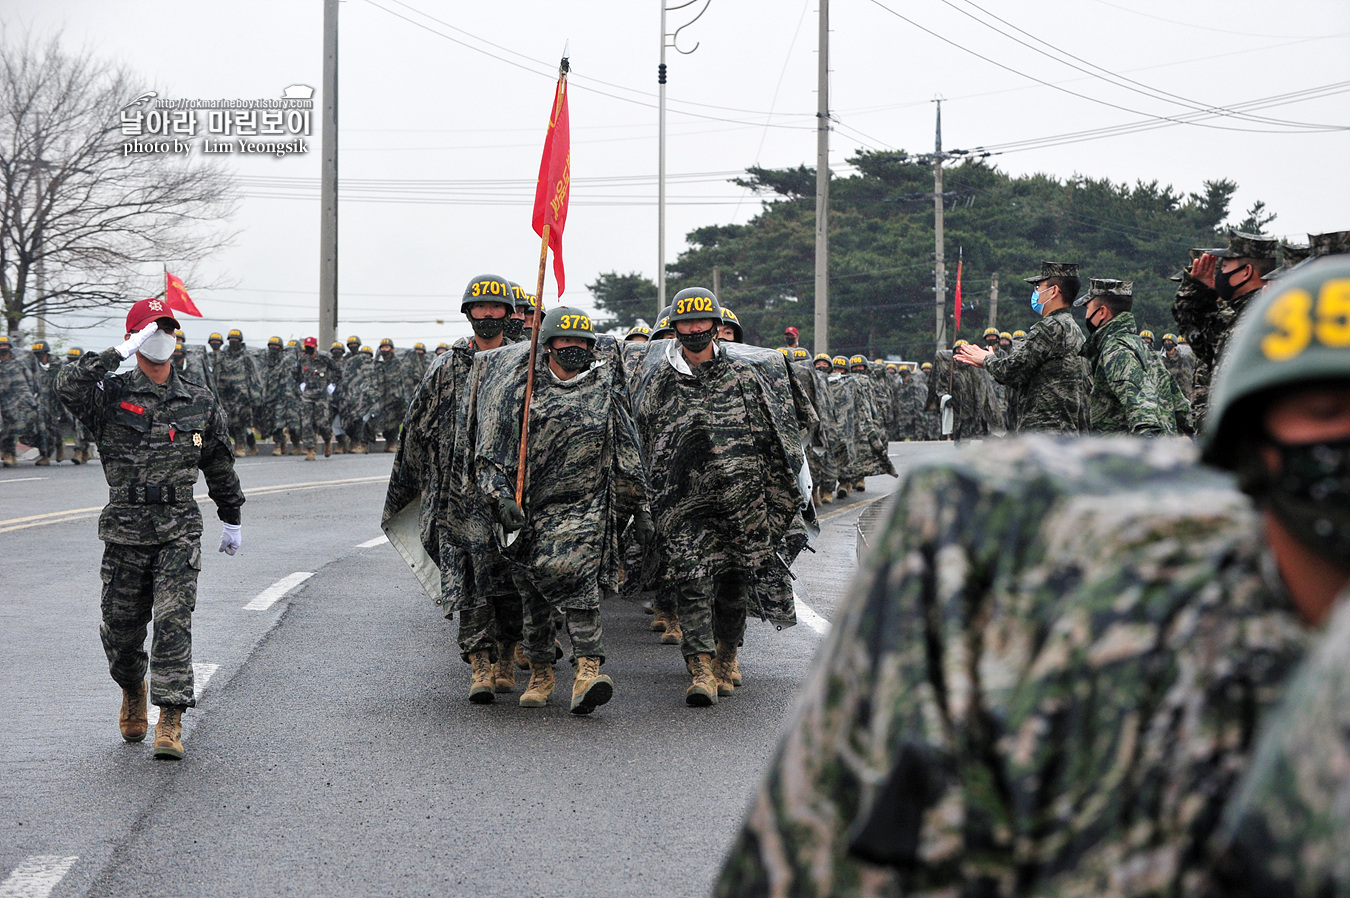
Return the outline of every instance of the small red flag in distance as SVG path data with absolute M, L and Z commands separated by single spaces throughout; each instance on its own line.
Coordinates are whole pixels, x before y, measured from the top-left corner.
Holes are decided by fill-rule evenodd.
M 171 309 L 197 317 L 203 317 L 191 299 L 186 291 L 182 280 L 176 276 L 165 272 L 166 283 L 165 298 Z
M 962 262 L 959 258 L 955 290 L 955 328 L 959 335 L 959 331 L 961 327 L 962 297 L 961 283 L 962 271 Z
M 553 107 L 539 172 L 533 216 L 533 230 L 542 237 L 545 224 L 549 227 L 548 244 L 553 253 L 553 264 L 559 298 L 563 294 L 565 281 L 562 251 L 562 241 L 570 193 L 570 132 L 565 78 L 560 80 L 556 89 Z

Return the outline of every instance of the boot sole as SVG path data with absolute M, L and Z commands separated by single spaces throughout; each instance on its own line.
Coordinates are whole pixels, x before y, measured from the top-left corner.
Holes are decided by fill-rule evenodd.
M 180 760 L 185 756 L 182 750 L 169 747 L 157 747 L 154 749 L 153 758 L 160 760 Z
M 495 684 L 494 691 L 498 694 L 506 694 L 513 693 L 516 685 L 514 681 L 506 681 L 500 680 Z
M 495 693 L 492 688 L 484 687 L 475 687 L 470 694 L 469 699 L 472 703 L 479 704 L 488 704 L 495 702 Z
M 731 696 L 734 692 L 734 685 L 724 685 L 719 682 L 717 689 L 719 697 L 726 697 Z
M 707 707 L 718 703 L 718 699 L 717 695 L 709 693 L 701 689 L 698 689 L 687 692 L 686 697 L 686 704 L 692 707 Z
M 121 733 L 123 740 L 129 743 L 139 743 L 144 741 L 148 731 L 148 726 L 146 730 L 137 735 L 135 734 L 128 734 L 124 729 Z
M 598 707 L 607 703 L 613 697 L 613 683 L 603 679 L 598 679 L 589 686 L 581 696 L 573 700 L 571 707 L 571 713 L 581 715 L 589 714 Z
M 679 645 L 682 639 L 681 635 L 673 634 L 663 634 L 661 641 L 662 644 L 671 645 Z
M 521 707 L 530 708 L 539 708 L 546 707 L 548 703 L 547 698 L 543 699 L 526 698 L 525 696 L 522 696 L 519 703 Z

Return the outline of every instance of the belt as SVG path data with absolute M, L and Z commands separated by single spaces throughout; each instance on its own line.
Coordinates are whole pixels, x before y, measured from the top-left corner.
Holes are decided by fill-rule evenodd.
M 139 484 L 122 487 L 110 487 L 110 502 L 138 505 L 146 505 L 159 504 L 170 505 L 188 501 L 191 497 L 191 489 L 187 487 L 181 488 L 174 484 L 162 485 L 152 485 Z

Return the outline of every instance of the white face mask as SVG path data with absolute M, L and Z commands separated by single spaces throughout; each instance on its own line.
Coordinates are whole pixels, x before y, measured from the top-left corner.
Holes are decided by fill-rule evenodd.
M 138 352 L 152 363 L 159 364 L 169 360 L 176 348 L 177 340 L 176 335 L 159 329 L 152 335 L 139 347 Z

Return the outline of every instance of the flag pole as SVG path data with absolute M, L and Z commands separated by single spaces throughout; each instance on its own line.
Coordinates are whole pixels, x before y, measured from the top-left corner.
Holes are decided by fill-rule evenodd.
M 546 222 L 542 227 L 541 242 L 535 299 L 535 307 L 531 312 L 533 319 L 522 420 L 515 494 L 516 505 L 523 507 L 530 412 L 538 353 L 538 343 L 542 320 L 544 287 L 550 230 L 550 225 Z M 556 93 L 562 103 L 565 96 L 567 74 L 569 69 L 566 47 L 560 65 Z M 557 112 L 556 107 L 552 115 L 556 118 Z

